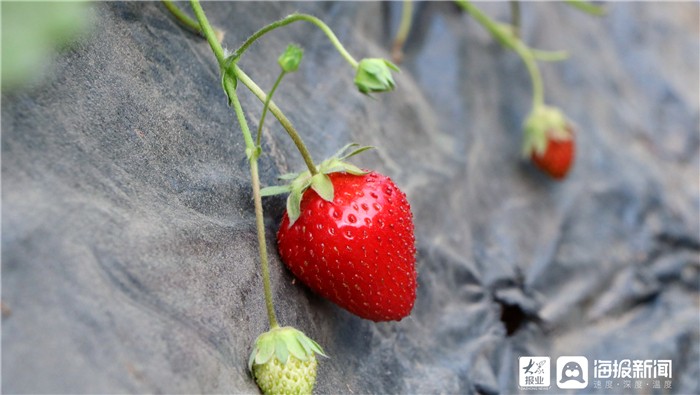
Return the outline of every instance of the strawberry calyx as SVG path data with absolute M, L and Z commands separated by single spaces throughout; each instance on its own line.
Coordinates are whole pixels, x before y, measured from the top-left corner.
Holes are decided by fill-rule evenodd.
M 260 335 L 255 341 L 253 350 L 248 361 L 248 368 L 252 373 L 254 365 L 262 365 L 266 364 L 275 358 L 283 365 L 289 361 L 291 356 L 301 361 L 308 361 L 317 354 L 327 357 L 320 345 L 308 337 L 302 332 L 292 327 L 277 327 Z
M 392 70 L 395 72 L 400 72 L 400 69 L 393 63 L 385 59 L 377 58 L 365 58 L 360 61 L 357 67 L 354 83 L 360 92 L 366 95 L 370 93 L 388 92 L 395 88 L 395 83 L 392 74 Z
M 305 191 L 310 188 L 314 190 L 320 197 L 327 201 L 332 202 L 334 198 L 334 188 L 328 174 L 338 172 L 344 172 L 355 175 L 363 175 L 369 173 L 344 160 L 372 148 L 371 146 L 361 146 L 356 143 L 351 143 L 346 145 L 333 155 L 316 166 L 317 174 L 313 175 L 309 170 L 298 173 L 292 173 L 284 174 L 278 178 L 291 181 L 287 184 L 267 187 L 261 189 L 261 196 L 270 196 L 280 194 L 289 193 L 286 204 L 287 212 L 289 219 L 289 226 L 291 227 L 301 214 L 300 208 L 302 197 Z
M 552 140 L 565 141 L 573 138 L 572 127 L 563 112 L 557 108 L 544 105 L 535 106 L 525 121 L 524 126 L 524 139 L 522 151 L 523 157 L 528 158 L 533 154 L 539 155 L 543 155 L 547 149 L 548 141 Z

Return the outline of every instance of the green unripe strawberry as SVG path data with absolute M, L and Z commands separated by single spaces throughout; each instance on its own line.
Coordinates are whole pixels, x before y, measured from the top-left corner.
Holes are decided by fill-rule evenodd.
M 316 353 L 326 356 L 320 346 L 297 329 L 290 327 L 277 327 L 259 336 L 255 343 L 254 348 L 249 360 L 249 368 L 252 372 L 256 382 L 265 395 L 279 394 L 311 394 L 315 383 L 317 364 Z
M 316 357 L 312 355 L 307 361 L 302 361 L 291 355 L 286 364 L 282 364 L 277 358 L 273 358 L 265 364 L 259 365 L 254 365 L 253 372 L 256 382 L 264 394 L 311 394 L 315 383 L 316 376 L 317 362 Z

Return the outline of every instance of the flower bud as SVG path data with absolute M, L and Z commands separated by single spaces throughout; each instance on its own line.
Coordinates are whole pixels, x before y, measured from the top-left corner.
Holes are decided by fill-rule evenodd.
M 303 55 L 303 50 L 298 46 L 293 44 L 289 44 L 284 53 L 278 58 L 278 62 L 281 68 L 286 72 L 293 72 L 297 71 Z
M 354 82 L 361 93 L 366 94 L 373 92 L 386 92 L 394 89 L 395 83 L 391 71 L 392 70 L 397 72 L 401 70 L 388 60 L 377 58 L 367 58 L 360 61 L 358 65 Z

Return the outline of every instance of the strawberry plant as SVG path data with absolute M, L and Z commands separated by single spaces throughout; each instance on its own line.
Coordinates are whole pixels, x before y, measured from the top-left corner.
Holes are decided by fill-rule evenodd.
M 532 83 L 532 108 L 524 123 L 524 135 L 522 151 L 524 157 L 530 159 L 535 166 L 556 180 L 561 180 L 565 178 L 574 162 L 575 149 L 574 128 L 562 111 L 557 108 L 545 105 L 543 83 L 536 61 L 557 61 L 566 59 L 567 54 L 563 52 L 550 52 L 533 49 L 527 46 L 519 37 L 519 8 L 517 2 L 510 2 L 513 6 L 513 24 L 499 23 L 491 19 L 469 1 L 465 0 L 456 0 L 457 4 L 466 11 L 477 21 L 500 43 L 505 47 L 514 51 L 521 57 L 530 75 Z M 599 15 L 603 14 L 603 9 L 581 0 L 570 0 L 566 2 L 578 9 L 593 15 Z
M 166 0 L 165 5 L 180 22 L 207 39 L 221 70 L 221 85 L 239 122 L 245 143 L 251 178 L 264 293 L 270 330 L 260 335 L 254 343 L 248 366 L 258 386 L 266 394 L 288 393 L 293 394 L 310 394 L 315 383 L 317 363 L 316 354 L 325 355 L 321 347 L 298 329 L 278 325 L 272 297 L 263 215 L 262 196 L 288 192 L 287 207 L 278 235 L 280 255 L 287 267 L 314 291 L 361 317 L 377 321 L 399 320 L 409 314 L 414 304 L 416 287 L 415 250 L 412 215 L 406 197 L 388 177 L 360 169 L 344 160 L 369 148 L 348 144 L 334 156 L 316 165 L 296 129 L 271 99 L 286 74 L 297 70 L 302 58 L 302 49 L 291 44 L 278 59 L 281 71 L 268 95 L 238 66 L 240 58 L 255 41 L 271 31 L 298 21 L 309 22 L 322 30 L 340 53 L 355 71 L 354 82 L 359 92 L 366 94 L 390 91 L 396 86 L 391 72 L 399 68 L 385 59 L 370 58 L 357 61 L 347 52 L 330 28 L 318 18 L 303 14 L 293 14 L 267 25 L 252 35 L 235 52 L 227 53 L 219 43 L 223 35 L 212 28 L 198 0 L 190 0 L 197 21 L 191 19 L 171 2 Z M 290 184 L 261 189 L 258 172 L 258 160 L 262 153 L 260 141 L 263 122 L 268 110 L 279 120 L 307 165 L 307 171 L 280 177 L 290 180 Z M 237 92 L 239 82 L 249 88 L 264 104 L 255 141 L 250 131 Z M 323 229 L 314 240 L 312 233 Z

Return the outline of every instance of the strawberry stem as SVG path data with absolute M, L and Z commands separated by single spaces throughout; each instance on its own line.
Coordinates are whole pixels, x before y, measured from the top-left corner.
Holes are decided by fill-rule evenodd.
M 312 176 L 318 173 L 317 169 L 307 148 L 300 136 L 289 120 L 273 101 L 269 100 L 269 111 L 276 117 L 296 146 Z M 248 87 L 251 92 L 259 98 L 263 102 L 267 101 L 267 95 L 238 65 L 234 64 L 232 69 L 238 80 Z
M 261 263 L 265 301 L 270 327 L 273 329 L 279 326 L 277 320 L 272 297 L 270 276 L 269 269 L 262 203 L 260 191 L 260 184 L 258 170 L 258 164 L 256 156 L 252 156 L 249 160 L 250 164 L 250 169 L 254 199 L 257 233 Z M 232 97 L 233 106 L 242 128 L 250 135 L 250 132 L 238 97 L 235 93 Z
M 170 0 L 162 0 L 163 4 L 179 22 L 190 30 L 204 37 L 199 24 L 188 16 L 181 10 Z
M 544 92 L 542 80 L 534 55 L 519 39 L 514 47 L 515 52 L 520 56 L 526 66 L 531 78 L 533 92 L 532 93 L 533 108 L 538 108 L 544 105 Z
M 298 21 L 305 21 L 313 24 L 325 33 L 332 44 L 348 63 L 355 69 L 358 67 L 358 62 L 351 56 L 340 42 L 329 26 L 319 19 L 311 15 L 295 13 L 269 24 L 256 32 L 245 41 L 234 53 L 228 60 L 228 64 L 236 63 L 245 51 L 258 39 L 262 36 L 271 31 Z
M 173 1 L 169 0 L 160 0 L 163 4 L 171 13 L 175 17 L 177 21 L 189 30 L 205 38 L 205 36 L 198 22 L 194 20 L 176 6 Z M 215 35 L 220 43 L 223 38 L 223 33 L 219 29 L 215 30 Z
M 269 106 L 270 101 L 273 95 L 280 83 L 283 78 L 286 74 L 286 72 L 283 68 L 276 80 L 265 101 L 260 121 L 258 126 L 256 138 L 256 144 L 260 147 L 262 129 L 264 122 Z
M 520 37 L 521 21 L 520 3 L 519 0 L 511 0 L 510 2 L 511 20 L 511 24 L 513 28 L 514 35 L 519 38 Z
M 270 112 L 275 116 L 293 141 L 312 175 L 317 173 L 316 167 L 308 150 L 297 132 L 289 120 L 271 99 L 268 104 Z M 170 0 L 162 0 L 164 4 L 177 19 L 186 26 L 206 38 L 209 42 L 220 66 L 223 70 L 226 61 L 223 49 L 220 45 L 214 47 L 211 41 L 198 22 L 192 19 L 179 9 Z M 236 65 L 232 69 L 233 74 L 263 103 L 268 102 L 266 93 Z M 210 35 L 213 31 L 214 37 L 219 41 L 223 34 L 219 31 L 215 31 L 210 27 Z M 235 88 L 232 84 L 229 88 L 225 89 L 228 96 L 230 90 Z M 226 80 L 224 83 L 226 88 Z
M 404 0 L 403 4 L 401 20 L 392 48 L 392 60 L 397 63 L 401 62 L 403 58 L 403 47 L 411 28 L 413 16 L 413 4 L 412 0 Z
M 231 101 L 242 130 L 249 159 L 255 210 L 257 231 L 262 271 L 265 300 L 270 327 L 275 329 L 279 326 L 277 321 L 272 298 L 265 232 L 257 159 L 259 155 L 255 154 L 255 146 L 244 114 L 233 83 L 232 79 L 224 77 L 224 87 L 228 96 Z M 191 5 L 201 28 L 215 55 L 220 66 L 224 64 L 224 52 L 214 33 L 198 0 L 191 0 Z
M 456 0 L 456 4 L 465 10 L 491 34 L 495 38 L 505 46 L 516 52 L 522 59 L 530 75 L 532 84 L 533 105 L 533 109 L 538 108 L 544 105 L 544 95 L 542 79 L 532 50 L 523 43 L 512 30 L 496 22 L 490 18 L 470 2 L 466 0 Z

